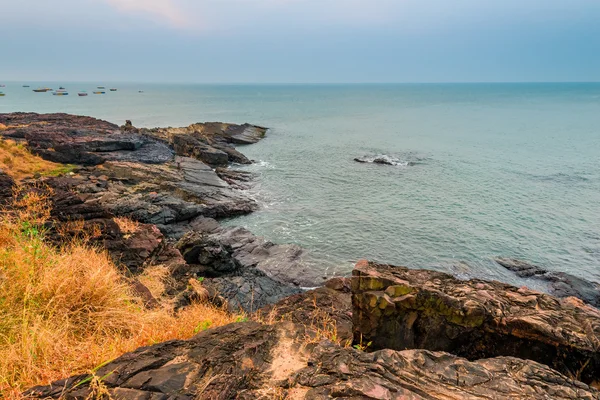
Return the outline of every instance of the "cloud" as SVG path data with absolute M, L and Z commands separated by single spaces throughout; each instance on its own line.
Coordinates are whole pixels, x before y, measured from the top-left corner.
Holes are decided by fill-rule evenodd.
M 180 7 L 172 0 L 106 0 L 109 5 L 124 13 L 135 14 L 139 12 L 148 14 L 154 17 L 159 17 L 169 24 L 176 27 L 183 28 L 189 26 L 190 22 Z

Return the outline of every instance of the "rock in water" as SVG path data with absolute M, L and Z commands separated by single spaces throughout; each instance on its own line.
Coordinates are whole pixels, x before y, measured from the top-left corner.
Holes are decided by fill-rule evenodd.
M 535 362 L 506 357 L 493 358 L 472 362 L 446 353 L 421 350 L 394 351 L 385 350 L 368 353 L 332 345 L 326 341 L 313 344 L 307 343 L 305 333 L 301 326 L 288 323 L 269 325 L 245 322 L 208 330 L 187 341 L 176 340 L 141 348 L 118 358 L 96 371 L 96 376 L 103 376 L 102 383 L 112 398 L 129 399 L 197 399 L 202 400 L 225 399 L 293 399 L 322 400 L 334 398 L 343 399 L 471 400 L 548 399 L 557 400 L 598 399 L 600 395 L 598 391 Z M 32 388 L 23 394 L 29 398 L 51 398 L 78 399 L 89 398 L 93 393 L 88 375 L 79 375 L 50 385 Z
M 397 166 L 410 166 L 415 163 L 403 161 L 394 157 L 386 155 L 379 155 L 377 156 L 365 156 L 358 158 L 354 158 L 354 161 L 361 163 L 371 163 L 384 165 Z
M 446 351 L 472 360 L 500 356 L 510 356 L 533 360 L 547 365 L 565 374 L 575 376 L 587 383 L 596 382 L 600 373 L 600 311 L 585 304 L 576 298 L 558 299 L 549 295 L 493 281 L 474 280 L 462 281 L 444 273 L 425 270 L 416 270 L 373 263 L 362 260 L 357 263 L 352 277 L 354 342 L 372 343 L 374 349 L 390 348 L 399 350 L 419 348 L 437 351 Z
M 564 272 L 550 272 L 540 267 L 524 261 L 507 258 L 495 258 L 496 262 L 505 268 L 513 272 L 520 277 L 525 278 L 531 278 L 548 282 L 548 290 L 552 295 L 563 298 L 564 297 L 574 296 L 595 307 L 600 307 L 600 284 L 586 280 Z

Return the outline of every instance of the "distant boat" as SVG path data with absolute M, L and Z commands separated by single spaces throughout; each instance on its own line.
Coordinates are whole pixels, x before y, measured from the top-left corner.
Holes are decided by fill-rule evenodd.
M 79 96 L 88 96 L 88 93 L 85 91 L 81 91 L 83 92 L 79 92 L 78 95 Z
M 113 92 L 118 90 L 115 88 L 111 88 L 110 91 L 114 91 Z
M 0 84 L 0 87 L 6 87 L 6 85 L 4 84 Z
M 34 92 L 38 92 L 38 93 L 51 91 L 53 89 L 47 88 L 40 88 L 36 89 L 33 89 Z
M 105 87 L 103 86 L 98 86 L 97 89 L 105 89 Z
M 144 93 L 144 91 L 140 90 L 139 89 L 138 93 Z
M 61 86 L 60 88 L 59 86 L 59 90 L 65 90 L 65 88 Z
M 69 94 L 66 90 L 62 89 L 60 89 L 58 90 L 53 92 L 52 94 L 56 96 L 64 96 Z
M 28 85 L 23 85 L 22 87 L 27 88 L 31 87 Z
M 92 93 L 97 94 L 104 94 L 107 92 L 103 91 L 95 91 Z
M 2 92 L 0 92 L 0 97 L 2 97 L 6 95 Z

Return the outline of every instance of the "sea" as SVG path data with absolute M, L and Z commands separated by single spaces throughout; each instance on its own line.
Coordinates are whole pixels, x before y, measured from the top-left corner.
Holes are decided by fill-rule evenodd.
M 232 166 L 256 174 L 255 184 L 247 192 L 261 204 L 258 212 L 223 222 L 243 226 L 275 243 L 294 243 L 308 249 L 312 264 L 326 275 L 350 273 L 354 261 L 363 258 L 414 268 L 431 268 L 465 277 L 494 279 L 535 288 L 537 284 L 519 279 L 492 261 L 496 256 L 513 257 L 535 263 L 551 271 L 561 271 L 600 282 L 600 83 L 441 84 L 230 85 L 43 82 L 6 82 L 0 102 L 0 112 L 24 111 L 73 113 L 93 116 L 122 125 L 127 118 L 139 127 L 180 126 L 206 121 L 246 122 L 270 128 L 264 141 L 239 149 L 256 162 L 248 166 Z M 62 84 L 70 93 L 67 97 L 31 91 L 38 86 L 57 87 Z M 368 161 L 383 157 L 393 165 L 355 162 L 355 157 Z M 106 86 L 105 95 L 93 95 L 96 86 Z M 87 97 L 76 96 L 81 89 L 90 93 Z

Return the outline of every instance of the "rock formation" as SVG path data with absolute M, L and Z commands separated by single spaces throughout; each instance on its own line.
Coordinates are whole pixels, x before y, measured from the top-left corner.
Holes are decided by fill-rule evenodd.
M 457 399 L 546 399 L 551 400 L 599 399 L 600 393 L 587 385 L 570 379 L 547 367 L 536 362 L 507 357 L 485 359 L 472 362 L 446 353 L 417 350 L 396 351 L 384 350 L 368 353 L 333 345 L 326 341 L 315 343 L 306 336 L 302 327 L 291 323 L 264 325 L 253 322 L 245 322 L 208 330 L 187 341 L 176 340 L 146 347 L 125 355 L 100 368 L 95 374 L 112 398 L 133 399 L 298 399 Z M 80 375 L 42 387 L 32 388 L 24 395 L 37 398 L 83 399 L 94 393 L 89 375 Z
M 495 258 L 496 262 L 505 268 L 513 272 L 518 276 L 524 278 L 529 278 L 544 281 L 548 283 L 548 290 L 550 294 L 559 297 L 565 297 L 574 296 L 595 307 L 600 307 L 600 284 L 588 281 L 570 274 L 563 272 L 550 272 L 540 267 L 524 261 L 508 258 Z
M 358 263 L 353 273 L 352 289 L 353 295 L 353 321 L 355 342 L 370 343 L 373 349 L 424 349 L 449 352 L 472 360 L 501 356 L 512 356 L 536 361 L 588 383 L 597 382 L 600 371 L 600 311 L 575 298 L 558 299 L 546 294 L 493 281 L 474 280 L 462 281 L 444 273 L 425 270 L 416 270 L 372 263 L 363 260 Z

